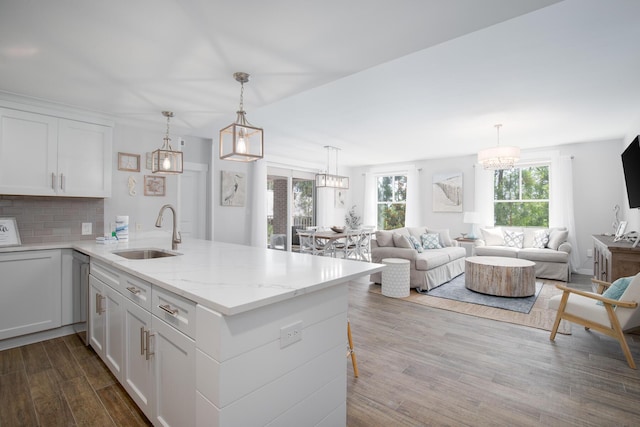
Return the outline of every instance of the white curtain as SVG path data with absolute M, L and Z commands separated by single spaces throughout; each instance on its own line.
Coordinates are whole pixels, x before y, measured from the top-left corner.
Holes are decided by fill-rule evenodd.
M 377 225 L 377 194 L 376 177 L 371 173 L 365 173 L 364 190 L 363 224 L 364 225 Z
M 419 171 L 412 165 L 407 172 L 407 189 L 406 200 L 405 223 L 405 227 L 417 227 L 421 225 L 421 205 Z
M 253 162 L 252 190 L 253 198 L 252 196 L 251 229 L 251 246 L 266 248 L 267 246 L 267 166 L 264 158 Z
M 479 164 L 475 164 L 475 199 L 474 201 L 475 211 L 479 213 L 480 218 L 479 227 L 492 226 L 494 225 L 493 201 L 494 197 L 493 189 L 494 183 L 494 172 L 491 170 L 486 170 Z
M 569 262 L 572 271 L 577 271 L 580 267 L 580 259 L 576 237 L 574 210 L 572 157 L 568 156 L 552 156 L 550 176 L 550 202 L 549 223 L 550 227 L 557 227 L 562 226 L 567 228 L 568 232 L 568 241 L 571 245 L 573 249 L 571 253 Z

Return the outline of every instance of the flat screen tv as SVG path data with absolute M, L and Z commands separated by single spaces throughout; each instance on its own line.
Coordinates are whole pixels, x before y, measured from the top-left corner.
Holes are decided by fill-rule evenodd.
M 638 135 L 621 154 L 629 204 L 630 208 L 639 208 L 640 206 L 640 135 Z

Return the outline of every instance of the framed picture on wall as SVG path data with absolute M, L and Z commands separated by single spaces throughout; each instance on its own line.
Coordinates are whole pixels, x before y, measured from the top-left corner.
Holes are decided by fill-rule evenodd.
M 16 218 L 0 218 L 0 247 L 15 246 L 20 246 L 21 242 L 18 228 Z
M 336 208 L 345 208 L 346 190 L 342 189 L 337 189 L 336 188 L 334 198 L 335 196 L 335 200 L 334 204 Z
M 463 197 L 462 178 L 462 172 L 451 172 L 449 173 L 438 173 L 433 175 L 432 187 L 433 197 L 433 212 L 462 212 L 462 201 Z
M 165 181 L 165 177 L 161 176 L 149 175 L 145 175 L 144 180 L 144 196 L 165 196 L 166 192 Z
M 246 190 L 246 174 L 241 172 L 229 171 L 221 171 L 222 178 L 221 181 L 222 186 L 221 191 L 221 206 L 245 207 Z
M 125 171 L 140 172 L 140 155 L 130 153 L 126 153 L 118 152 L 118 170 Z

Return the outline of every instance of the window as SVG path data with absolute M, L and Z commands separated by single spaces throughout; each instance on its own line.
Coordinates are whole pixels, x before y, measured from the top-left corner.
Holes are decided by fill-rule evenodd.
M 549 165 L 541 164 L 537 165 L 525 165 L 509 170 L 496 170 L 494 174 L 494 225 L 509 226 L 537 226 L 548 227 L 549 221 Z
M 377 223 L 378 229 L 385 230 L 393 229 L 403 227 L 405 223 L 407 175 L 396 175 L 394 176 L 379 176 L 377 179 Z

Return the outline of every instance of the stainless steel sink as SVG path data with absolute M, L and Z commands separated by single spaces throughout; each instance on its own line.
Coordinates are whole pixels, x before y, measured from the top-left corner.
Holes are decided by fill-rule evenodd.
M 115 255 L 121 256 L 121 257 L 134 260 L 152 259 L 177 256 L 182 254 L 175 252 L 171 252 L 166 250 L 151 248 L 146 248 L 144 249 L 136 249 L 116 251 L 112 252 Z

